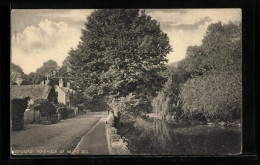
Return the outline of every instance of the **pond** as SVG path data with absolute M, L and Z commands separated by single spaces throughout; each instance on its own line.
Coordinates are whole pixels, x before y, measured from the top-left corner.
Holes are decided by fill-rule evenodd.
M 203 125 L 187 125 L 174 122 L 168 122 L 164 120 L 152 119 L 147 119 L 137 118 L 133 120 L 124 121 L 122 125 L 118 129 L 118 133 L 125 138 L 128 147 L 132 154 L 159 155 L 233 155 L 240 154 L 241 150 L 241 141 L 242 139 L 241 128 L 215 126 Z

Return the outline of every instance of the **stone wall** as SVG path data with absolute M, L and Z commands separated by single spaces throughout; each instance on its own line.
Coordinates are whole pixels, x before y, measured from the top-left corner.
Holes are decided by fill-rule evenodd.
M 127 147 L 127 143 L 123 141 L 122 137 L 121 136 L 117 134 L 117 128 L 114 127 L 114 118 L 113 114 L 109 114 L 107 118 L 106 127 L 106 133 L 108 142 L 108 146 L 109 152 L 111 155 L 131 155 L 131 153 L 129 149 Z

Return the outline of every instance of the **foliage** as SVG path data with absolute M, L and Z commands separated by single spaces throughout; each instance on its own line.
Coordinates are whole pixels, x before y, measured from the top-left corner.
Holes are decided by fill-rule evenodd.
M 71 65 L 71 72 L 72 78 L 75 82 L 76 86 L 79 86 L 86 96 L 93 98 L 100 98 L 104 96 L 109 96 L 113 98 L 119 98 L 126 97 L 131 93 L 137 96 L 146 96 L 146 101 L 150 99 L 151 96 L 155 96 L 157 91 L 161 89 L 162 85 L 165 80 L 165 78 L 159 74 L 160 71 L 165 70 L 166 55 L 171 51 L 171 49 L 167 35 L 161 31 L 159 24 L 144 12 L 140 12 L 136 9 L 128 9 L 118 10 L 103 9 L 101 10 L 96 10 L 89 16 L 82 33 L 81 41 L 76 49 L 72 49 L 69 53 L 70 57 L 69 61 Z
M 49 117 L 53 115 L 56 114 L 56 109 L 53 103 L 52 104 L 49 100 L 43 99 L 39 100 L 37 100 L 35 101 L 33 106 L 34 110 L 39 110 L 42 116 L 44 117 L 46 117 L 44 116 Z
M 58 103 L 58 93 L 56 92 L 54 87 L 52 87 L 49 93 L 49 94 L 48 98 L 51 103 L 56 104 Z
M 85 99 L 84 100 L 84 96 L 82 92 L 76 92 L 76 104 L 83 104 L 83 103 Z
M 70 108 L 69 108 L 65 105 L 61 103 L 57 104 L 55 106 L 57 110 L 57 113 L 59 113 L 62 120 L 63 119 L 67 119 L 68 118 L 70 114 L 74 114 L 74 110 Z
M 44 81 L 45 77 L 44 75 L 37 74 L 33 72 L 32 72 L 29 74 L 24 76 L 24 82 L 23 80 L 22 85 L 31 85 L 40 84 L 42 81 L 43 79 Z
M 31 72 L 30 74 L 26 75 L 24 75 L 24 82 L 23 80 L 22 85 L 34 85 L 39 84 L 44 80 L 45 80 L 47 75 L 51 75 L 54 74 L 51 72 L 56 71 L 56 70 L 58 66 L 56 62 L 57 61 L 51 60 L 46 61 L 48 62 L 44 62 L 42 66 L 35 71 L 37 72 Z M 58 78 L 50 77 L 50 85 L 56 85 L 58 82 Z
M 36 74 L 43 75 L 45 76 L 46 75 L 50 73 L 50 71 L 56 69 L 58 66 L 56 61 L 52 60 L 48 60 L 47 62 L 44 62 L 42 66 L 36 70 Z
M 179 89 L 181 84 L 187 81 L 190 77 L 189 73 L 186 72 L 186 71 L 178 69 L 177 68 L 174 72 L 170 72 L 168 78 L 168 79 L 164 86 L 163 91 L 168 96 L 171 98 L 173 98 L 174 103 L 176 103 L 178 99 Z
M 194 78 L 187 81 L 181 88 L 180 97 L 183 104 L 182 107 L 183 112 L 188 116 L 192 116 L 196 114 L 202 114 L 208 118 L 216 118 L 224 120 L 238 119 L 240 118 L 240 114 L 242 107 L 242 78 L 241 73 L 234 74 L 229 72 L 223 73 L 214 72 L 212 73 L 208 73 L 200 77 Z
M 186 81 L 190 76 L 186 71 L 178 69 L 172 66 L 170 66 L 168 67 L 168 71 L 167 73 L 168 79 L 164 86 L 164 87 L 153 100 L 152 103 L 153 109 L 156 114 L 161 115 L 166 115 L 171 112 L 176 111 L 179 105 L 178 106 L 179 97 L 180 85 Z
M 155 113 L 160 116 L 168 114 L 172 109 L 172 106 L 173 102 L 171 98 L 167 96 L 165 92 L 161 91 L 155 99 L 154 97 L 152 104 L 154 112 Z
M 60 69 L 59 70 L 58 75 L 61 77 L 66 78 L 70 78 L 70 71 L 71 67 L 70 60 L 71 56 L 67 56 L 65 60 L 64 60 Z
M 212 24 L 208 27 L 207 32 L 203 40 L 201 46 L 190 46 L 187 50 L 186 54 L 186 58 L 178 64 L 179 68 L 184 70 L 194 75 L 194 77 L 199 76 L 210 70 L 227 71 L 241 72 L 242 58 L 241 24 L 237 25 L 233 23 L 225 24 L 220 23 Z
M 172 111 L 181 109 L 183 114 L 189 117 L 195 118 L 198 116 L 206 116 L 209 118 L 216 118 L 225 120 L 230 119 L 239 118 L 240 116 L 242 98 L 242 83 L 241 74 L 242 56 L 241 39 L 241 25 L 237 25 L 232 23 L 226 24 L 216 23 L 209 26 L 206 34 L 200 46 L 191 46 L 187 48 L 186 58 L 178 63 L 177 69 L 172 66 L 169 67 L 168 72 L 168 79 L 163 89 L 153 101 L 153 109 L 157 114 L 164 115 Z
M 12 63 L 11 64 L 11 84 L 13 85 L 22 83 L 23 79 L 24 73 L 21 67 Z
M 123 114 L 129 114 L 134 116 L 139 115 L 143 116 L 142 115 L 149 112 L 152 108 L 151 109 L 151 105 L 150 101 L 147 101 L 141 98 L 139 98 L 135 95 L 131 93 L 126 97 L 121 97 L 117 99 L 109 99 L 109 103 L 108 101 L 109 106 L 113 109 L 115 109 L 119 111 Z
M 12 119 L 12 129 L 15 130 L 17 129 L 17 125 L 19 124 L 23 124 L 24 120 L 24 113 L 28 105 L 28 102 L 30 98 L 28 97 L 24 99 L 12 99 L 11 105 L 12 111 L 11 109 Z M 20 129 L 22 128 L 21 126 Z
M 84 102 L 84 106 L 87 110 L 94 111 L 102 111 L 107 109 L 108 107 L 106 101 L 103 99 L 91 99 L 89 100 L 85 100 Z
M 184 113 L 188 116 L 193 116 L 196 114 L 201 114 L 209 118 L 216 118 L 224 120 L 229 120 L 240 117 L 242 98 L 242 86 L 241 69 L 242 63 L 241 30 L 241 25 L 236 25 L 232 23 L 222 25 L 220 22 L 209 26 L 206 35 L 203 40 L 201 46 L 196 46 L 188 48 L 187 53 L 187 57 L 179 64 L 180 68 L 185 70 L 190 73 L 193 78 L 189 80 L 181 87 L 180 98 L 183 104 L 182 108 Z
M 61 119 L 66 119 L 68 116 L 68 110 L 64 104 L 60 103 L 58 104 L 56 104 L 57 114 L 58 112 L 61 116 Z
M 201 66 L 201 64 L 204 57 L 205 59 L 205 54 L 201 46 L 190 46 L 187 48 L 186 55 L 185 59 L 179 62 L 178 69 L 184 70 L 185 71 L 190 74 L 201 75 L 207 70 Z
M 84 104 L 78 104 L 77 106 L 79 111 L 83 111 L 82 112 L 86 110 L 86 108 Z
M 210 25 L 208 28 L 207 33 L 202 42 L 202 47 L 207 57 L 203 59 L 202 64 L 204 66 L 212 69 L 213 70 L 224 71 L 228 71 L 241 72 L 242 60 L 242 44 L 241 39 L 242 37 L 241 24 L 237 25 L 230 22 L 229 24 L 223 24 L 219 23 Z
M 12 99 L 12 105 L 11 103 L 12 110 L 12 114 L 19 113 L 24 113 L 24 112 L 26 109 L 28 104 L 28 100 L 26 99 Z

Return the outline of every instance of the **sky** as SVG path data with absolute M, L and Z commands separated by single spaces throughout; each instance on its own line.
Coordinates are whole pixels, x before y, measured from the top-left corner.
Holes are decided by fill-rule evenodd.
M 86 22 L 86 18 L 95 10 L 87 9 L 82 10 L 74 9 L 39 9 L 35 10 L 15 9 L 11 13 L 11 35 L 12 39 L 11 48 L 11 61 L 15 64 L 19 65 L 23 70 L 27 74 L 31 72 L 35 72 L 37 68 L 41 67 L 43 63 L 51 59 L 55 60 L 61 67 L 63 61 L 68 55 L 68 51 L 72 48 L 76 48 L 80 40 L 81 32 Z M 239 9 L 145 9 L 146 13 L 159 22 L 162 30 L 164 32 L 168 35 L 173 51 L 167 55 L 168 63 L 177 62 L 185 58 L 185 53 L 188 46 L 200 45 L 204 35 L 205 35 L 208 25 L 221 21 L 223 23 L 228 23 L 229 21 L 237 23 L 241 22 L 241 17 L 242 11 Z

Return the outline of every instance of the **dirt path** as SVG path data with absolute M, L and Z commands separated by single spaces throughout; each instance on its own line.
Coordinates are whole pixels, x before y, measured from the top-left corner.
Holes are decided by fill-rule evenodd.
M 80 115 L 74 118 L 63 120 L 56 124 L 50 125 L 25 125 L 25 130 L 15 132 L 11 132 L 11 142 L 12 150 L 15 154 L 40 155 L 70 155 L 73 150 L 77 145 L 81 139 L 88 131 L 92 129 L 95 124 L 100 120 L 101 116 L 93 115 Z

